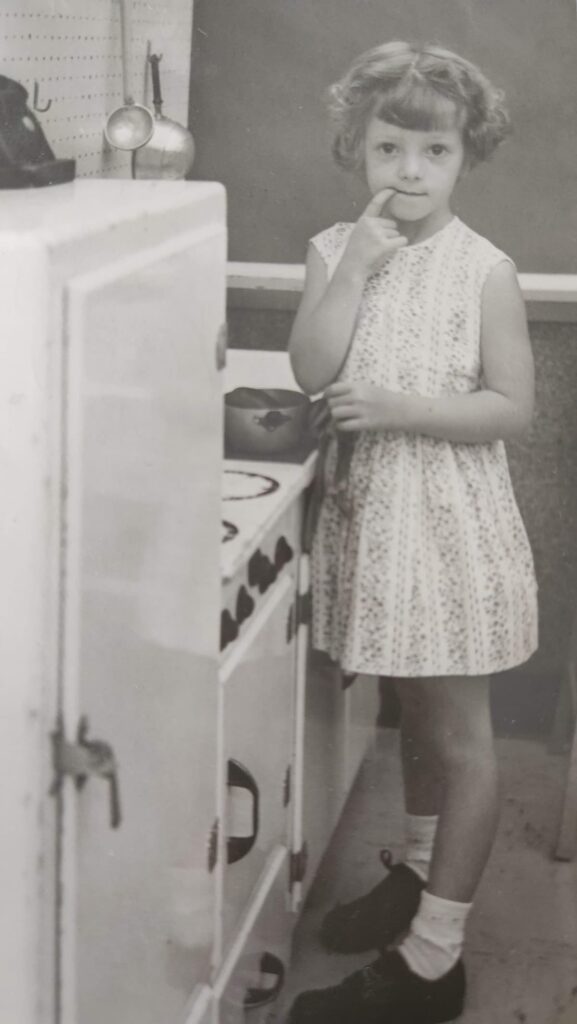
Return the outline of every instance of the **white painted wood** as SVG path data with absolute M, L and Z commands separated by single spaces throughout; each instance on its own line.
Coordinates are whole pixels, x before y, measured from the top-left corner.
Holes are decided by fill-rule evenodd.
M 213 347 L 221 317 L 219 262 L 223 259 L 222 231 L 217 223 L 212 229 L 183 236 L 164 246 L 74 281 L 69 288 L 69 397 L 66 528 L 67 544 L 65 718 L 68 737 L 73 737 L 80 714 L 89 716 L 91 734 L 111 744 L 117 756 L 123 815 L 121 828 L 110 830 L 107 783 L 91 779 L 79 795 L 69 783 L 65 800 L 64 935 L 68 953 L 63 960 L 64 1022 L 94 1024 L 104 1016 L 111 1024 L 180 1019 L 194 983 L 208 977 L 213 940 L 214 891 L 206 853 L 216 808 L 216 668 L 219 596 L 218 578 L 220 483 L 218 471 L 221 414 Z
M 213 1014 L 213 1004 L 212 991 L 207 985 L 197 986 L 186 1011 L 184 1024 L 212 1024 Z
M 522 293 L 526 301 L 535 301 L 557 303 L 577 303 L 577 274 L 555 274 L 521 273 L 519 277 Z
M 246 563 L 253 551 L 265 540 L 275 522 L 292 507 L 314 476 L 316 453 L 312 452 L 302 464 L 278 463 L 260 461 L 230 460 L 225 463 L 225 470 L 229 469 L 260 473 L 273 477 L 280 485 L 276 491 L 267 495 L 262 501 L 222 501 L 223 519 L 232 519 L 239 528 L 239 534 L 224 545 L 221 558 L 221 571 L 223 584 L 227 584 Z
M 242 926 L 214 985 L 215 1011 L 213 1024 L 244 1024 L 254 1017 L 256 1021 L 262 1019 L 258 1010 L 247 1012 L 243 1004 L 248 987 L 258 986 L 262 981 L 260 966 L 263 954 L 270 952 L 287 971 L 289 961 L 291 928 L 293 920 L 286 903 L 286 878 L 288 867 L 288 850 L 281 846 L 272 851 L 260 884 L 251 902 Z M 274 1007 L 269 1004 L 263 1012 L 274 1012 Z
M 304 285 L 305 269 L 303 264 L 291 264 L 228 262 L 227 282 L 229 289 L 237 289 L 285 292 L 301 292 Z M 523 296 L 526 301 L 534 301 L 558 303 L 577 303 L 577 274 L 548 274 L 520 273 L 519 280 Z
M 242 662 L 249 658 L 254 658 L 253 649 L 261 631 L 276 609 L 294 589 L 294 578 L 290 574 L 283 577 L 274 587 L 269 596 L 269 600 L 261 606 L 247 624 L 246 630 L 239 641 L 231 648 L 222 652 L 219 677 L 222 684 L 226 684 Z
M 166 546 L 167 536 L 183 544 L 184 530 L 174 530 L 177 509 L 195 511 L 186 477 L 195 457 L 181 439 L 197 416 L 206 432 L 208 406 L 215 421 L 203 440 L 212 449 L 198 474 L 213 490 L 211 524 L 219 523 L 221 420 L 214 343 L 224 316 L 225 242 L 223 189 L 207 183 L 79 182 L 69 185 L 0 196 L 0 297 L 3 315 L 0 421 L 2 440 L 0 479 L 3 494 L 0 644 L 4 671 L 0 744 L 3 818 L 0 1019 L 25 1024 L 48 1024 L 65 1019 L 56 1001 L 67 1001 L 68 1020 L 80 1024 L 72 1006 L 70 904 L 74 895 L 75 873 L 57 872 L 56 824 L 63 802 L 48 793 L 53 774 L 50 734 L 55 725 L 63 654 L 71 683 L 66 692 L 68 739 L 74 739 L 77 710 L 89 710 L 93 735 L 120 743 L 121 791 L 134 841 L 134 791 L 150 781 L 143 804 L 159 798 L 186 835 L 186 849 L 177 860 L 155 865 L 154 888 L 163 904 L 164 926 L 180 953 L 167 956 L 165 983 L 174 987 L 182 1015 L 196 981 L 187 944 L 199 920 L 197 899 L 191 914 L 190 857 L 206 856 L 205 835 L 189 831 L 191 784 L 206 745 L 209 783 L 215 731 L 203 730 L 192 755 L 193 733 L 185 727 L 198 706 L 184 678 L 213 696 L 217 688 L 219 580 L 216 572 L 221 535 L 215 524 L 212 555 L 207 533 L 198 549 L 212 569 L 213 598 L 204 590 L 203 603 L 185 580 L 197 524 L 193 515 L 187 519 L 186 552 L 181 562 Z M 125 833 L 109 830 L 106 783 L 93 779 L 78 797 L 71 782 L 65 785 L 65 808 L 83 829 L 83 837 L 110 867 L 104 908 L 112 902 L 110 882 L 119 868 Z M 148 493 L 142 443 L 133 458 L 139 414 L 149 400 L 152 423 L 165 425 L 172 443 L 162 453 L 164 475 Z M 145 731 L 152 720 L 164 766 L 172 756 L 194 761 L 190 771 L 140 779 L 138 758 L 148 754 Z M 81 303 L 113 287 L 99 271 L 115 263 L 123 282 L 117 311 L 95 304 L 84 322 Z M 188 642 L 207 645 L 193 663 L 183 640 L 185 619 L 174 614 L 183 593 L 194 594 L 199 631 L 186 627 Z M 87 488 L 82 523 L 72 497 L 81 493 L 78 470 L 91 459 L 106 486 Z M 213 240 L 187 263 L 191 238 L 177 254 L 179 236 L 196 227 L 201 241 L 213 222 Z M 81 275 L 99 283 L 94 293 L 88 288 L 65 309 L 64 292 Z M 80 621 L 90 626 L 77 646 L 63 624 L 73 624 L 75 599 Z M 107 400 L 126 405 L 120 430 L 103 411 Z M 157 254 L 133 263 L 135 291 L 130 291 L 130 267 L 123 260 L 148 248 Z M 84 409 L 72 400 L 71 380 L 86 382 Z M 123 928 L 99 936 L 100 946 L 111 954 Z M 134 727 L 135 758 L 126 755 L 126 718 Z M 174 723 L 165 719 L 171 689 L 179 690 Z M 98 919 L 97 891 L 86 891 L 78 901 L 94 900 L 97 916 L 84 918 L 90 930 Z M 74 849 L 75 833 L 68 827 L 63 841 L 68 865 Z M 86 342 L 84 354 L 75 345 L 67 314 Z M 74 688 L 94 681 L 87 707 Z M 191 371 L 201 390 L 196 406 L 187 384 Z M 156 615 L 151 593 L 169 610 L 163 621 Z M 72 679 L 74 650 L 87 671 Z M 125 661 L 141 645 L 137 675 Z M 77 458 L 86 439 L 97 447 L 92 449 L 88 461 Z M 54 979 L 64 964 L 64 991 L 55 990 Z M 131 474 L 118 472 L 125 455 L 130 455 Z M 167 827 L 162 840 L 169 849 L 175 834 Z M 148 443 L 145 458 L 152 459 L 160 448 Z M 137 836 L 146 856 L 145 828 Z M 148 330 L 152 344 L 138 348 Z M 61 519 L 64 498 L 67 502 L 67 524 Z M 136 716 L 129 712 L 132 697 L 138 705 Z M 54 939 L 63 924 L 63 945 Z M 163 330 L 170 303 L 169 332 Z M 131 501 L 141 512 L 130 517 Z M 119 515 L 105 514 L 115 504 Z M 201 500 L 197 482 L 193 501 Z
M 229 288 L 287 291 L 301 291 L 304 285 L 305 273 L 304 264 L 259 263 L 230 261 L 227 267 L 227 284 Z
M 0 230 L 0 305 L 2 309 L 0 396 L 0 491 L 3 500 L 0 521 L 0 643 L 2 674 L 0 728 L 0 811 L 2 826 L 0 889 L 2 924 L 0 931 L 0 1020 L 29 1024 L 49 1019 L 53 1003 L 53 893 L 49 883 L 54 869 L 54 836 L 53 802 L 46 797 L 51 777 L 51 756 L 47 722 L 53 722 L 58 664 L 58 514 L 60 483 L 57 447 L 59 390 L 58 356 L 45 345 L 49 298 L 45 251 L 33 238 L 23 239 L 18 232 Z
M 295 575 L 285 575 L 266 605 L 266 614 L 260 617 L 259 628 L 243 646 L 243 656 L 224 683 L 224 761 L 235 760 L 248 771 L 258 787 L 259 823 L 257 841 L 245 857 L 233 864 L 224 863 L 223 901 L 219 911 L 222 928 L 222 950 L 228 950 L 273 849 L 289 843 L 289 810 L 284 801 L 286 773 L 292 760 L 292 730 L 296 650 L 294 636 L 290 640 L 287 631 L 290 612 L 296 592 Z M 223 822 L 223 835 L 252 835 L 253 800 L 247 790 L 227 789 Z
M 227 362 L 225 370 L 225 393 L 240 387 L 260 387 L 264 388 L 279 387 L 297 390 L 301 390 L 295 379 L 287 351 L 261 351 L 238 349 L 230 349 L 227 354 Z

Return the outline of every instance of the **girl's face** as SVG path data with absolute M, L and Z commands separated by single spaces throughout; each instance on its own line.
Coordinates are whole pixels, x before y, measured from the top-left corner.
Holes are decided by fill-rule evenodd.
M 397 194 L 388 202 L 387 211 L 399 221 L 436 230 L 451 218 L 450 202 L 454 188 L 465 167 L 465 153 L 461 132 L 457 125 L 431 130 L 416 130 L 399 127 L 374 116 L 368 121 L 364 143 L 365 174 L 372 195 L 385 188 L 393 188 Z

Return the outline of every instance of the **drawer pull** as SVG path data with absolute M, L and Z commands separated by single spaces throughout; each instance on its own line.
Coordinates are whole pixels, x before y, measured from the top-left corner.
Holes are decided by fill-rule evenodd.
M 260 797 L 258 785 L 250 772 L 240 762 L 229 758 L 227 772 L 227 785 L 229 789 L 237 788 L 248 791 L 252 798 L 252 834 L 239 836 L 227 835 L 227 863 L 232 864 L 244 858 L 252 849 L 257 839 L 259 828 L 259 807 Z
M 261 978 L 264 983 L 263 974 L 273 979 L 272 984 L 263 984 L 261 988 L 253 987 L 247 988 L 244 1003 L 245 1010 L 256 1009 L 274 1001 L 278 996 L 283 986 L 285 978 L 285 970 L 282 960 L 270 953 L 266 952 L 261 956 L 260 967 Z

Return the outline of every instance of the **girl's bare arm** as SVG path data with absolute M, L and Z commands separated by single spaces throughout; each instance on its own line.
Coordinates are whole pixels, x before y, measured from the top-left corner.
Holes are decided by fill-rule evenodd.
M 312 394 L 322 391 L 337 375 L 346 357 L 353 334 L 364 283 L 363 275 L 340 264 L 329 283 L 325 266 L 319 254 L 311 244 L 307 257 L 305 287 L 302 298 L 291 332 L 288 349 L 295 378 L 305 392 Z
M 314 394 L 325 389 L 336 377 L 346 357 L 354 331 L 364 286 L 367 277 L 376 270 L 399 248 L 407 244 L 407 239 L 399 235 L 395 222 L 381 216 L 386 205 L 394 193 L 393 189 L 386 189 L 372 197 L 366 209 L 353 229 L 342 257 L 329 282 L 323 261 L 313 246 L 309 246 L 304 294 L 289 338 L 289 353 L 296 380 L 305 392 Z

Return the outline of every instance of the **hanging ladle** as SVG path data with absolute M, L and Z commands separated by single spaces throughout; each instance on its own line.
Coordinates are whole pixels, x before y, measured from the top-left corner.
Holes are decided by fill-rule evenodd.
M 136 104 L 129 90 L 129 54 L 128 49 L 131 36 L 131 25 L 126 0 L 119 0 L 120 8 L 121 43 L 124 105 L 116 109 L 108 116 L 104 130 L 105 138 L 112 147 L 127 151 L 135 150 L 146 144 L 151 137 L 154 129 L 154 119 L 150 109 L 140 104 Z M 128 0 L 129 4 L 133 1 Z
M 151 139 L 142 147 L 132 154 L 132 169 L 134 178 L 184 179 L 191 168 L 195 153 L 195 145 L 192 135 L 184 126 L 162 114 L 162 101 L 159 66 L 163 55 L 149 54 L 147 58 L 151 68 L 154 115 L 154 130 Z

